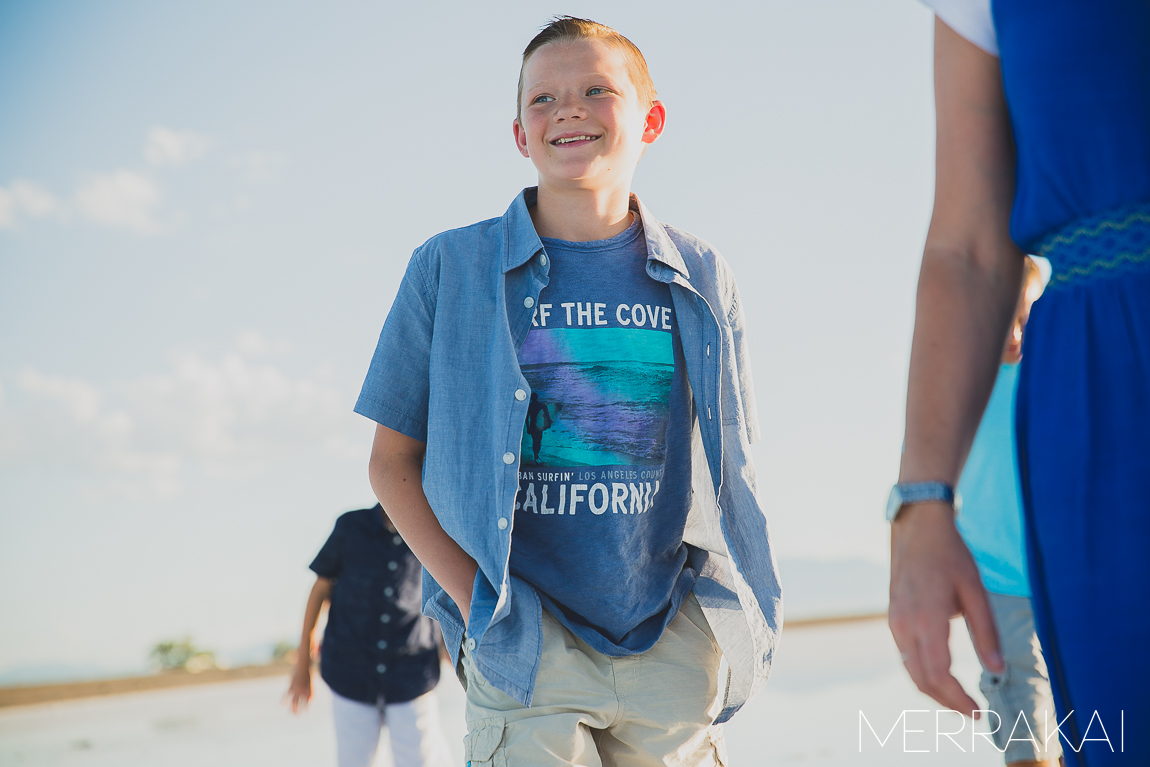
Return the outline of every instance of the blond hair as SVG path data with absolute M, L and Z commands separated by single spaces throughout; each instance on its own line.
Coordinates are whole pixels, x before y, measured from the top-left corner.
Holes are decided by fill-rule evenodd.
M 528 59 L 538 50 L 548 43 L 579 40 L 600 40 L 622 52 L 625 59 L 628 74 L 638 93 L 640 101 L 647 108 L 657 99 L 657 93 L 649 73 L 646 62 L 639 48 L 627 38 L 612 28 L 591 20 L 568 16 L 556 16 L 530 42 L 523 52 L 517 95 L 516 119 L 520 119 L 522 108 L 523 74 Z

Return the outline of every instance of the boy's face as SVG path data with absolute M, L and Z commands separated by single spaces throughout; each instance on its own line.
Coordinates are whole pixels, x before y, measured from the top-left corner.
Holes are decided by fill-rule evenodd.
M 645 145 L 654 142 L 663 130 L 666 109 L 657 101 L 649 107 L 641 104 L 621 51 L 598 40 L 577 40 L 550 43 L 537 50 L 527 61 L 523 71 L 522 113 L 513 126 L 517 147 L 537 168 L 541 186 L 599 189 L 625 182 L 628 187 Z

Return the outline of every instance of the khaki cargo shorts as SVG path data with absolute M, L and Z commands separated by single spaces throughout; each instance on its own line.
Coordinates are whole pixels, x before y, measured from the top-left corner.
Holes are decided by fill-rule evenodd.
M 987 592 L 997 628 L 1006 669 L 1000 675 L 984 668 L 979 687 L 987 699 L 992 714 L 988 717 L 988 725 L 993 729 L 998 725 L 993 734 L 995 745 L 1002 751 L 1006 762 L 1056 760 L 1062 754 L 1055 728 L 1057 721 L 1047 668 L 1036 633 L 1030 599 Z
M 563 765 L 586 767 L 725 767 L 727 761 L 721 726 L 711 724 L 723 706 L 719 686 L 721 652 L 692 592 L 654 647 L 642 654 L 623 657 L 604 656 L 589 647 L 544 610 L 542 657 L 530 708 L 491 686 L 477 671 L 465 646 L 461 658 L 467 693 L 465 755 L 470 767 L 525 767 Z

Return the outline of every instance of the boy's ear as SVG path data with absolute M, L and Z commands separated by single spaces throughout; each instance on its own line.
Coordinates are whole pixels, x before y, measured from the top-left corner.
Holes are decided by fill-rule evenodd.
M 517 118 L 513 120 L 513 133 L 517 149 L 525 157 L 530 158 L 527 143 L 527 137 L 525 131 Z
M 665 128 L 666 116 L 666 110 L 664 105 L 660 101 L 656 100 L 652 104 L 645 118 L 645 123 L 644 132 L 642 138 L 643 142 L 649 144 L 657 140 Z

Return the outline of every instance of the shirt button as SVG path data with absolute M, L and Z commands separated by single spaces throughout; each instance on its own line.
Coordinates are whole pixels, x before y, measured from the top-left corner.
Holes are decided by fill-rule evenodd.
M 394 589 L 391 587 L 386 587 L 384 590 L 384 595 L 387 597 L 392 597 L 394 594 Z
M 393 538 L 393 543 L 396 545 L 401 545 L 403 541 L 402 537 L 399 535 L 395 535 Z
M 540 264 L 544 266 L 547 264 L 547 258 L 545 254 L 541 253 L 539 259 Z
M 474 651 L 476 647 L 476 643 L 474 638 L 468 638 L 466 644 L 466 646 L 469 651 Z
M 396 571 L 398 568 L 398 564 L 394 561 L 390 561 L 387 566 L 390 571 Z
M 391 619 L 390 615 L 386 613 L 382 615 L 381 614 L 380 619 L 382 623 L 389 623 Z
M 503 462 L 509 465 L 515 463 L 515 455 L 510 452 L 506 452 L 503 456 Z
M 376 668 L 377 672 L 381 674 L 385 673 L 387 669 L 386 665 L 384 664 L 378 664 Z
M 519 401 L 524 401 L 527 396 L 525 391 L 521 389 L 517 389 L 514 394 L 515 398 Z
M 497 523 L 497 527 L 501 530 L 507 529 L 509 523 L 507 519 L 500 517 Z
M 380 640 L 377 644 L 378 648 L 382 650 L 383 650 L 387 649 L 388 645 L 387 641 L 385 640 Z
M 526 296 L 523 303 L 526 308 L 533 308 L 535 301 L 531 296 Z
M 708 419 L 711 420 L 712 416 L 711 411 L 711 407 L 709 406 L 707 407 Z

